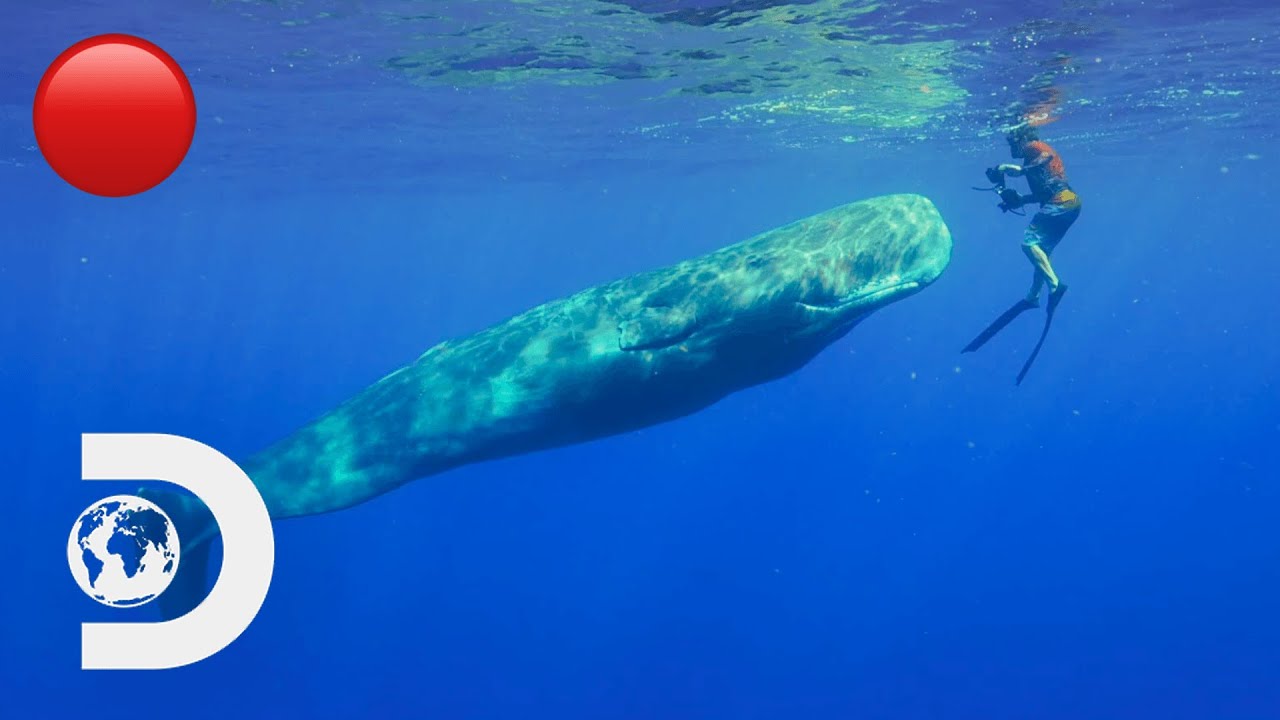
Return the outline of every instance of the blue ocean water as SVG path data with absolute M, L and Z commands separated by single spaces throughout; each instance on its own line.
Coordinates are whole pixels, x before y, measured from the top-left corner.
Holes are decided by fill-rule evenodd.
M 6 7 L 0 46 L 0 399 L 7 539 L 0 590 L 0 718 L 169 713 L 184 717 L 635 718 L 1280 718 L 1280 397 L 1280 331 L 1272 309 L 1278 266 L 1276 176 L 1280 14 L 1268 4 L 1045 2 L 987 4 L 783 2 L 483 2 L 63 3 Z M 66 568 L 65 539 L 79 512 L 107 493 L 78 479 L 81 432 L 165 432 L 196 438 L 237 459 L 287 434 L 433 346 L 582 288 L 700 254 L 845 202 L 892 192 L 920 192 L 935 201 L 956 239 L 952 265 L 932 288 L 875 314 L 793 376 L 739 393 L 692 417 L 597 442 L 456 469 L 338 513 L 277 523 L 276 579 L 257 621 L 229 648 L 196 666 L 158 673 L 80 671 L 79 623 L 155 619 L 154 611 L 102 608 L 78 591 Z M 30 128 L 30 100 L 44 67 L 74 41 L 103 31 L 136 33 L 166 48 L 189 73 L 200 107 L 195 146 L 174 178 L 143 196 L 107 201 L 69 188 L 42 162 Z M 1040 324 L 1025 317 L 974 356 L 958 349 L 1025 290 L 1030 273 L 1018 246 L 1025 223 L 969 188 L 1008 153 L 997 128 L 1019 113 L 1042 113 L 1085 209 L 1053 259 L 1070 288 L 1041 358 L 1022 387 L 1012 385 Z

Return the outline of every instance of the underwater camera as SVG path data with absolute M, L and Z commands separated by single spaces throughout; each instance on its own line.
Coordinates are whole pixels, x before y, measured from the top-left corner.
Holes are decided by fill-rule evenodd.
M 985 170 L 985 175 L 992 186 L 987 188 L 979 187 L 973 187 L 974 190 L 997 193 L 1001 201 L 997 207 L 1003 212 L 1012 212 L 1019 214 L 1018 210 L 1024 204 L 1019 193 L 1015 190 L 1004 186 L 1004 174 L 996 167 L 992 167 Z

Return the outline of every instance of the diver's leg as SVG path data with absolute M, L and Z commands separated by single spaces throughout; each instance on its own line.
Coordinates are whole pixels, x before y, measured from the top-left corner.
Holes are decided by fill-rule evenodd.
M 1031 287 L 1026 297 L 1027 301 L 1034 305 L 1038 305 L 1040 295 L 1044 282 L 1041 272 L 1038 268 L 1033 268 L 1032 281 Z
M 1041 246 L 1045 239 L 1044 227 L 1048 218 L 1042 213 L 1037 213 L 1024 233 L 1022 248 L 1032 265 L 1033 269 L 1032 283 L 1026 298 L 1028 302 L 1038 305 L 1040 293 L 1045 282 L 1049 282 L 1051 291 L 1057 285 L 1058 281 L 1048 260 L 1048 255 Z
M 1042 282 L 1047 282 L 1051 292 L 1057 289 L 1059 283 L 1059 279 L 1050 263 L 1049 256 L 1039 244 L 1024 245 L 1024 250 L 1030 259 L 1036 271 L 1036 278 L 1032 285 L 1037 295 Z

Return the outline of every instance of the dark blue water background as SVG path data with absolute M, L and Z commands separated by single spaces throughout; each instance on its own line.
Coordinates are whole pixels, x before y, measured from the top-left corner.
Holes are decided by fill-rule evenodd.
M 948 79 L 969 94 L 920 127 L 841 126 L 805 116 L 771 123 L 699 124 L 698 118 L 756 98 L 650 96 L 641 84 L 588 91 L 551 84 L 416 85 L 380 64 L 404 48 L 380 34 L 379 5 L 221 3 L 122 10 L 102 3 L 15 9 L 3 78 L 4 133 L 0 143 L 0 453 L 5 461 L 0 596 L 0 716 L 355 717 L 495 718 L 1280 718 L 1280 403 L 1278 397 L 1276 126 L 1266 85 L 1276 82 L 1274 9 L 1133 9 L 1106 3 L 1035 6 L 1043 16 L 1108 25 L 1110 36 L 1065 32 L 1043 46 L 1014 44 L 1017 7 L 967 16 L 938 5 L 897 6 L 899 21 L 932 22 L 925 40 L 962 39 Z M 792 377 L 737 394 L 690 418 L 595 443 L 459 469 L 340 513 L 277 524 L 276 581 L 256 623 L 226 651 L 198 665 L 162 674 L 80 671 L 79 622 L 155 618 L 100 607 L 80 593 L 65 568 L 65 539 L 78 513 L 108 491 L 78 481 L 80 432 L 164 432 L 190 436 L 240 458 L 283 436 L 434 345 L 583 287 L 693 256 L 851 200 L 903 190 L 932 197 L 955 234 L 952 267 L 926 292 L 879 312 Z M 39 159 L 28 122 L 30 96 L 45 64 L 80 36 L 123 29 L 165 45 L 190 72 L 201 107 L 197 145 L 172 181 L 138 198 L 105 201 L 68 188 Z M 1041 91 L 1025 69 L 1075 44 L 1119 68 L 1056 78 L 1067 101 L 1045 134 L 1061 151 L 1086 209 L 1054 259 L 1071 288 L 1042 358 L 1020 389 L 1012 381 L 1039 328 L 1026 317 L 976 356 L 957 351 L 1024 290 L 1030 273 L 1017 245 L 1025 219 L 1002 215 L 969 186 L 1006 153 L 990 127 L 1009 102 Z M 1178 47 L 1135 43 L 1140 38 L 1214 32 L 1212 59 L 1169 70 Z M 270 80 L 267 68 L 302 44 L 314 49 L 309 72 Z M 332 24 L 282 25 L 278 15 L 310 16 L 333 10 Z M 659 136 L 632 131 L 665 120 L 675 129 Z M 997 50 L 965 51 L 985 37 Z

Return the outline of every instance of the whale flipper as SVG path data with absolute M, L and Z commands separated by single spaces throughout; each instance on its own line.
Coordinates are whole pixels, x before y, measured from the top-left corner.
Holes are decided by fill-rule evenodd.
M 212 515 L 204 504 L 192 496 L 168 490 L 146 487 L 136 493 L 157 504 L 173 522 L 180 544 L 180 557 L 174 577 L 169 586 L 156 601 L 164 621 L 185 615 L 203 600 L 209 591 L 208 574 L 212 541 L 218 531 Z
M 692 335 L 696 322 L 696 314 L 690 309 L 674 307 L 645 307 L 634 316 L 619 322 L 619 349 L 626 351 L 651 349 L 673 346 Z
M 178 569 L 170 585 L 158 599 L 158 605 L 161 616 L 166 621 L 185 615 L 203 601 L 209 590 L 208 579 L 208 569 L 212 542 L 204 542 L 189 550 L 183 549 Z

